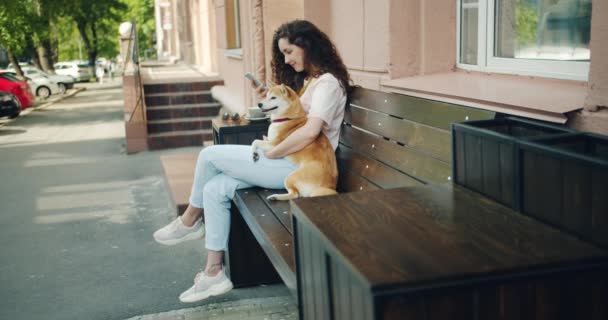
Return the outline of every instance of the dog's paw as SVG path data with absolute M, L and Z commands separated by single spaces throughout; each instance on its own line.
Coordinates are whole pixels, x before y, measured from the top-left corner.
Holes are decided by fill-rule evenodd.
M 253 152 L 252 157 L 254 162 L 257 162 L 259 159 L 259 154 L 257 152 Z

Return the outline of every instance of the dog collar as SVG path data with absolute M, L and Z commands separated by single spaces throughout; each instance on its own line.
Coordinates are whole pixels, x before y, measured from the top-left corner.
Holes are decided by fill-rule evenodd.
M 293 120 L 289 118 L 281 118 L 279 119 L 275 119 L 271 121 L 274 123 L 284 122 L 286 121 Z

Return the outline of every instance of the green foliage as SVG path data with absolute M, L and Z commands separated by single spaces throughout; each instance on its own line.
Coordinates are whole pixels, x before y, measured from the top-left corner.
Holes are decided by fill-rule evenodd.
M 113 58 L 119 54 L 119 41 L 118 28 L 121 22 L 136 19 L 139 39 L 140 53 L 152 48 L 152 38 L 154 34 L 155 23 L 154 18 L 154 0 L 0 0 L 0 45 L 17 55 L 24 54 L 26 49 L 37 46 L 42 42 L 50 40 L 56 44 L 59 57 L 59 61 L 79 59 L 79 41 L 81 45 L 83 59 L 93 63 L 97 56 Z
M 55 24 L 58 35 L 58 52 L 59 54 L 58 61 L 63 61 L 76 60 L 80 59 L 80 52 L 82 52 L 82 58 L 86 60 L 86 49 L 85 49 L 75 24 L 71 17 L 60 17 Z M 80 51 L 79 48 L 79 41 L 80 43 Z
M 140 54 L 143 58 L 144 53 L 146 50 L 154 52 L 152 40 L 155 33 L 154 0 L 123 0 L 129 9 L 125 13 L 123 16 L 123 21 L 131 21 L 134 17 L 136 20 L 138 39 L 138 43 Z
M 1 0 L 0 3 L 0 25 L 0 45 L 9 50 L 15 55 L 22 53 L 26 47 L 27 34 L 32 32 L 32 26 L 30 25 L 29 18 L 31 12 L 28 11 L 29 7 L 27 1 L 19 1 Z
M 538 15 L 537 11 L 535 7 L 523 1 L 518 1 L 516 7 L 516 24 L 517 40 L 519 47 L 526 47 L 535 43 L 537 35 L 538 21 Z

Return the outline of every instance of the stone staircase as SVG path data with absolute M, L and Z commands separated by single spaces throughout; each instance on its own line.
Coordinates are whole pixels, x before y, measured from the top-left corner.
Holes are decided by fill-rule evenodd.
M 211 97 L 210 90 L 212 86 L 224 84 L 222 81 L 199 81 L 195 82 L 152 84 L 144 84 L 144 91 L 148 134 L 147 141 L 149 150 L 154 150 L 193 146 L 203 146 L 204 142 L 212 140 L 211 118 L 218 116 L 221 105 Z

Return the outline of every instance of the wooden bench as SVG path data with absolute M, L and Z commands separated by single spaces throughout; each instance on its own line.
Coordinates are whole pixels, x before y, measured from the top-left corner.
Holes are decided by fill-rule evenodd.
M 459 121 L 495 118 L 495 114 L 491 112 L 418 98 L 357 88 L 354 93 L 346 110 L 337 156 L 340 175 L 338 189 L 341 193 L 424 185 L 428 183 L 451 184 L 451 123 Z M 231 237 L 227 257 L 227 264 L 232 281 L 237 287 L 282 281 L 297 295 L 297 285 L 291 210 L 289 202 L 267 201 L 265 196 L 282 191 L 257 188 L 238 190 L 233 205 Z

